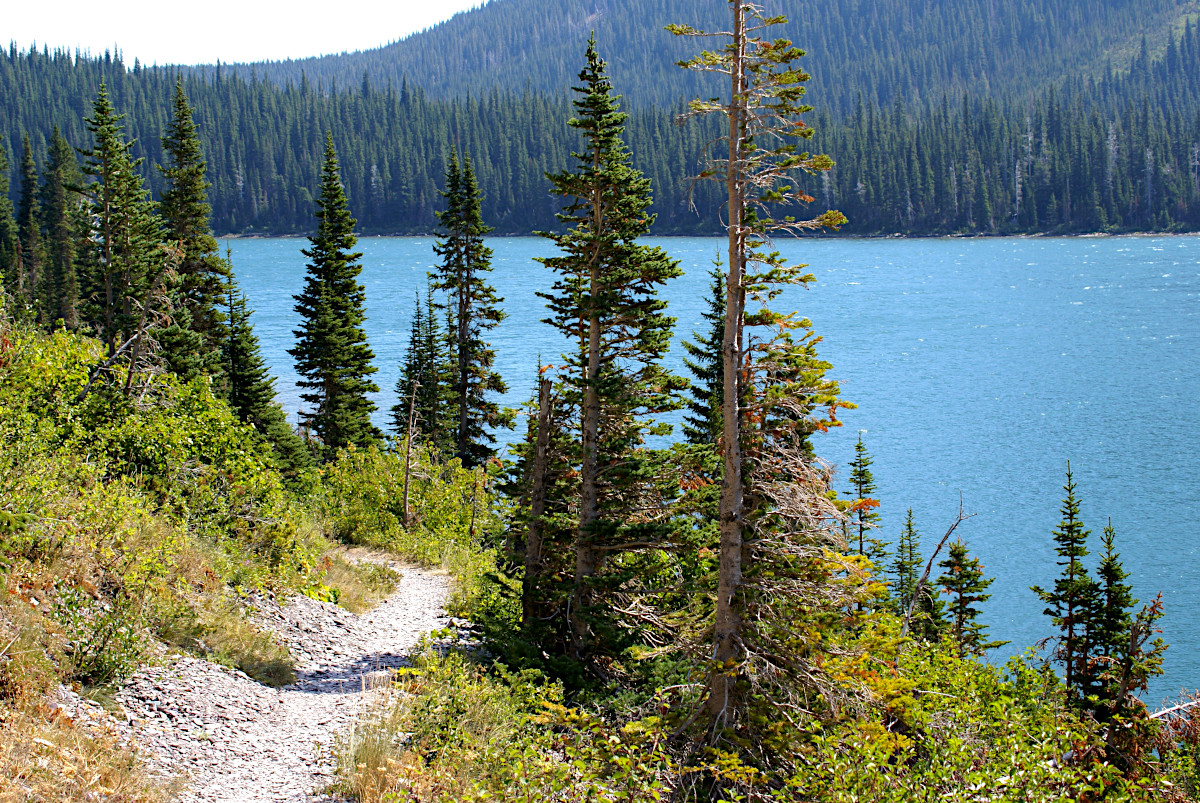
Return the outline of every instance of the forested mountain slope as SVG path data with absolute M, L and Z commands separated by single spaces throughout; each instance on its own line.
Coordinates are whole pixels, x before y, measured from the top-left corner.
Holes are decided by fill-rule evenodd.
M 788 15 L 791 38 L 808 51 L 813 90 L 832 110 L 849 110 L 858 91 L 869 101 L 886 106 L 899 97 L 907 104 L 938 101 L 943 93 L 981 95 L 1026 94 L 1067 76 L 1101 76 L 1109 64 L 1122 71 L 1137 52 L 1145 34 L 1153 51 L 1165 44 L 1169 26 L 1200 7 L 1196 0 L 848 0 L 817 4 L 795 0 L 766 0 L 767 9 Z M 493 0 L 479 9 L 465 12 L 430 30 L 375 50 L 300 60 L 237 66 L 279 83 L 299 83 L 303 76 L 327 86 L 360 87 L 365 74 L 376 87 L 409 79 L 435 98 L 484 93 L 493 88 L 560 92 L 570 87 L 578 70 L 579 44 L 593 30 L 609 60 L 614 83 L 634 104 L 671 104 L 712 90 L 697 78 L 675 68 L 673 63 L 689 54 L 695 42 L 681 42 L 663 29 L 667 23 L 682 23 L 719 30 L 726 14 L 725 3 L 682 0 Z
M 1200 230 L 1200 29 L 1189 21 L 1155 56 L 1148 40 L 1120 75 L 1068 80 L 1027 97 L 946 96 L 923 107 L 900 98 L 883 107 L 848 87 L 812 89 L 814 149 L 831 154 L 838 167 L 807 188 L 821 205 L 840 209 L 851 219 L 846 234 L 903 233 L 908 234 Z M 282 87 L 219 70 L 206 77 L 194 73 L 185 81 L 209 165 L 214 226 L 218 233 L 300 233 L 309 231 L 324 131 L 334 132 L 352 209 L 363 233 L 416 234 L 434 230 L 447 158 L 452 144 L 473 156 L 483 194 L 483 218 L 502 235 L 556 228 L 559 199 L 552 197 L 544 173 L 561 169 L 577 144 L 566 95 L 502 92 L 451 99 L 432 99 L 411 84 L 323 91 L 310 81 Z M 35 169 L 43 166 L 54 125 L 77 147 L 90 147 L 82 120 L 101 80 L 106 81 L 117 109 L 123 113 L 156 198 L 162 187 L 160 137 L 168 118 L 175 75 L 167 69 L 128 69 L 114 57 L 88 58 L 11 48 L 0 56 L 0 151 L 8 154 L 11 197 L 19 200 L 23 134 L 29 134 Z M 705 142 L 714 134 L 698 125 L 676 126 L 674 109 L 646 106 L 635 110 L 627 134 L 638 166 L 653 180 L 658 234 L 714 234 L 719 188 L 711 182 L 691 183 Z M 849 106 L 845 112 L 831 111 L 831 97 Z

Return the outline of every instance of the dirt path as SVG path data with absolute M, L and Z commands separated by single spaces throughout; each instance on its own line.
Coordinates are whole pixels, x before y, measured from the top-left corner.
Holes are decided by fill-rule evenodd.
M 424 633 L 450 625 L 442 609 L 449 589 L 446 574 L 400 566 L 404 577 L 395 592 L 376 608 L 359 617 L 334 605 L 296 596 L 283 608 L 262 600 L 256 619 L 287 644 L 298 665 L 297 683 L 277 690 L 262 686 L 240 672 L 190 657 L 175 657 L 164 666 L 149 668 L 135 675 L 117 696 L 128 716 L 133 738 L 162 773 L 181 777 L 187 785 L 180 798 L 185 803 L 301 803 L 325 799 L 315 794 L 335 779 L 329 748 L 338 736 L 346 733 L 389 676 L 389 669 L 407 664 L 407 654 Z

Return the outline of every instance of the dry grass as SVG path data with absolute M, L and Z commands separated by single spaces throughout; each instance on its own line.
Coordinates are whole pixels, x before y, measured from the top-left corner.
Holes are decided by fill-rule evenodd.
M 338 550 L 327 552 L 323 562 L 325 570 L 324 583 L 337 591 L 337 603 L 353 613 L 360 614 L 372 608 L 393 592 L 401 579 L 401 574 L 388 566 L 377 562 L 377 553 L 362 549 Z
M 191 607 L 162 628 L 161 635 L 167 643 L 201 656 L 216 663 L 236 668 L 263 684 L 274 687 L 284 686 L 295 680 L 295 662 L 285 647 L 281 646 L 270 634 L 261 630 L 247 619 L 240 605 L 227 597 L 206 596 L 195 599 Z
M 113 735 L 59 715 L 51 720 L 36 712 L 0 705 L 0 727 L 5 735 L 0 740 L 0 803 L 15 803 L 19 801 L 38 801 L 42 803 L 80 803 L 84 801 L 107 801 L 111 803 L 158 803 L 169 799 L 172 791 L 154 780 L 141 766 L 135 753 L 119 745 Z

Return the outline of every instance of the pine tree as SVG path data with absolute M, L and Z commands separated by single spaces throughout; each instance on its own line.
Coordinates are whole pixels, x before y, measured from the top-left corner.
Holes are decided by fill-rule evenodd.
M 570 200 L 558 219 L 571 227 L 562 234 L 544 234 L 557 245 L 562 255 L 539 260 L 559 275 L 550 293 L 541 293 L 552 316 L 545 320 L 571 341 L 572 350 L 564 355 L 565 404 L 579 410 L 579 474 L 578 521 L 575 539 L 575 587 L 571 606 L 572 656 L 587 662 L 601 639 L 596 632 L 611 625 L 611 612 L 598 606 L 597 587 L 606 564 L 615 563 L 623 542 L 653 540 L 652 528 L 631 539 L 627 531 L 634 508 L 635 488 L 647 478 L 644 451 L 639 449 L 657 414 L 679 407 L 678 395 L 687 384 L 660 365 L 669 346 L 674 320 L 665 314 L 666 302 L 657 297 L 658 288 L 681 273 L 677 263 L 660 248 L 637 243 L 653 223 L 650 181 L 631 165 L 631 155 L 622 138 L 628 115 L 621 111 L 593 37 L 589 42 L 574 105 L 577 116 L 568 123 L 584 136 L 584 148 L 574 155 L 574 168 L 549 176 L 554 193 Z
M 362 268 L 358 261 L 362 255 L 352 251 L 356 243 L 354 218 L 350 214 L 331 133 L 327 133 L 319 193 L 316 203 L 317 232 L 309 238 L 311 247 L 301 251 L 309 260 L 303 293 L 295 297 L 295 310 L 302 318 L 301 329 L 294 331 L 298 345 L 289 351 L 302 378 L 298 385 L 308 391 L 300 397 L 313 408 L 301 414 L 302 424 L 320 439 L 326 460 L 333 457 L 337 450 L 351 445 L 365 446 L 381 436 L 369 419 L 376 406 L 366 395 L 379 389 L 368 377 L 378 370 L 370 363 L 374 356 L 363 332 L 365 292 L 357 280 Z
M 435 253 L 443 259 L 435 271 L 433 288 L 447 293 L 448 325 L 447 338 L 455 371 L 451 385 L 456 407 L 453 424 L 455 451 L 465 467 L 480 465 L 495 455 L 492 427 L 513 425 L 510 417 L 489 395 L 506 393 L 507 388 L 499 373 L 494 370 L 495 353 L 485 338 L 505 317 L 499 305 L 503 300 L 485 280 L 485 274 L 491 271 L 492 249 L 486 246 L 483 239 L 492 229 L 482 222 L 481 197 L 471 160 L 467 156 L 460 167 L 456 151 L 452 150 L 446 176 L 446 188 L 442 193 L 447 201 L 447 210 L 437 215 L 444 235 L 434 246 Z
M 1031 589 L 1047 606 L 1044 612 L 1061 632 L 1054 657 L 1063 667 L 1065 685 L 1082 701 L 1097 691 L 1097 682 L 1090 658 L 1095 642 L 1094 624 L 1100 600 L 1100 587 L 1090 576 L 1082 560 L 1089 554 L 1087 543 L 1090 532 L 1085 530 L 1079 516 L 1079 504 L 1075 494 L 1076 487 L 1069 462 L 1064 489 L 1067 494 L 1061 509 L 1063 518 L 1053 533 L 1061 573 L 1050 591 L 1034 585 Z
M 877 511 L 878 502 L 874 497 L 876 487 L 870 467 L 873 461 L 866 449 L 860 430 L 855 447 L 855 457 L 849 464 L 852 487 L 850 494 L 852 499 L 850 524 L 855 538 L 855 550 L 856 554 L 866 557 L 878 568 L 882 568 L 882 564 L 887 556 L 886 544 L 881 540 L 868 535 L 878 529 L 881 516 Z
M 951 543 L 948 557 L 938 565 L 945 571 L 936 581 L 950 598 L 947 610 L 949 616 L 948 629 L 957 646 L 959 658 L 969 655 L 982 655 L 988 650 L 1001 646 L 1007 642 L 986 642 L 986 626 L 978 621 L 980 610 L 975 606 L 988 600 L 991 595 L 984 593 L 993 582 L 992 578 L 984 578 L 983 568 L 975 558 L 970 557 L 966 545 L 959 539 Z
M 88 320 L 104 340 L 110 364 L 119 357 L 128 365 L 125 384 L 128 391 L 136 372 L 146 367 L 156 344 L 147 336 L 154 324 L 160 322 L 166 306 L 167 285 L 175 255 L 163 245 L 163 229 L 137 168 L 141 162 L 130 157 L 131 144 L 125 141 L 122 122 L 124 116 L 115 114 L 105 84 L 101 83 L 91 117 L 85 121 L 95 145 L 85 153 L 84 174 L 92 179 L 82 190 L 89 203 L 90 227 L 87 252 L 82 261 L 90 267 L 86 291 L 89 297 Z
M 29 315 L 40 322 L 45 322 L 45 311 L 48 301 L 42 294 L 45 288 L 42 278 L 45 257 L 41 225 L 38 173 L 28 135 L 23 137 L 23 153 L 21 167 L 21 184 L 17 215 L 19 243 L 19 271 L 18 286 Z
M 80 290 L 77 272 L 77 233 L 83 213 L 80 196 L 76 190 L 82 179 L 74 151 L 55 125 L 45 168 L 41 193 L 42 218 L 46 237 L 46 297 L 54 302 L 49 312 L 67 328 L 75 329 L 79 322 L 78 313 Z
M 175 293 L 174 325 L 164 332 L 164 359 L 169 369 L 185 380 L 204 373 L 211 374 L 219 370 L 222 315 L 220 309 L 230 278 L 227 260 L 221 259 L 210 225 L 211 208 L 206 194 L 211 185 L 206 179 L 206 167 L 190 105 L 183 88 L 182 79 L 176 81 L 172 119 L 161 142 L 169 164 L 159 167 L 167 183 L 159 202 L 167 237 L 183 252 L 177 269 L 181 279 Z
M 259 340 L 254 333 L 245 297 L 237 291 L 230 271 L 225 271 L 229 276 L 222 338 L 219 352 L 227 401 L 238 419 L 255 427 L 272 445 L 278 467 L 287 478 L 293 479 L 312 465 L 311 455 L 305 444 L 288 423 L 284 411 L 275 399 L 275 382 L 262 358 Z
M 693 333 L 695 342 L 684 342 L 683 347 L 689 356 L 684 358 L 684 363 L 693 377 L 690 389 L 692 399 L 687 405 L 689 412 L 684 418 L 683 431 L 689 443 L 717 445 L 721 434 L 723 390 L 722 344 L 724 339 L 725 309 L 724 276 L 720 269 L 719 258 L 710 274 L 712 278 L 711 294 L 707 301 L 708 309 L 701 316 L 711 326 L 706 334 Z

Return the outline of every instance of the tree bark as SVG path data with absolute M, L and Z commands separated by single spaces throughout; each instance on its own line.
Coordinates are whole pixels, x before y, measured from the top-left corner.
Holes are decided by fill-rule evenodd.
M 743 576 L 743 542 L 742 525 L 744 497 L 741 432 L 741 388 L 744 253 L 742 178 L 739 160 L 744 133 L 745 71 L 745 10 L 741 2 L 734 2 L 732 81 L 728 121 L 729 161 L 727 171 L 729 254 L 725 327 L 723 343 L 723 433 L 721 443 L 724 470 L 720 498 L 719 580 L 714 621 L 714 662 L 719 665 L 711 674 L 708 686 L 708 711 L 711 724 L 715 729 L 730 720 L 737 709 L 737 676 L 732 667 L 741 657 L 742 606 L 738 598 Z
M 551 380 L 543 377 L 539 383 L 539 396 L 536 444 L 530 494 L 530 516 L 524 558 L 525 569 L 522 590 L 522 624 L 528 628 L 537 617 L 535 593 L 540 576 L 543 539 L 542 520 L 546 510 L 547 484 L 551 422 Z

